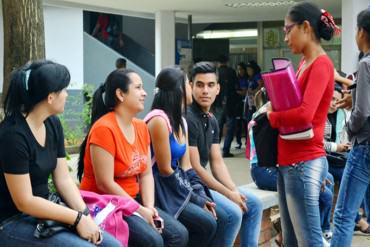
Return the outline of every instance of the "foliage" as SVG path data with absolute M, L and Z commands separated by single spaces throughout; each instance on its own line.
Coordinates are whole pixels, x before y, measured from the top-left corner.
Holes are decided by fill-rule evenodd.
M 59 116 L 64 132 L 65 142 L 65 146 L 79 146 L 84 138 L 87 130 L 90 123 L 91 109 L 94 86 L 90 84 L 84 84 L 82 91 L 82 96 L 80 95 L 69 96 L 68 100 L 69 108 L 67 105 L 65 112 Z M 55 186 L 52 179 L 52 175 L 50 175 L 48 179 L 48 186 L 50 192 L 55 192 L 56 190 Z M 66 152 L 66 157 L 67 161 L 71 159 L 70 155 Z M 75 110 L 82 105 L 82 111 L 77 111 Z M 70 166 L 68 168 L 71 173 L 72 169 Z
M 84 104 L 83 108 L 82 117 L 85 128 L 86 128 L 90 125 L 91 117 L 92 102 L 94 90 L 95 89 L 93 85 L 91 84 L 84 84 L 83 89 Z
M 82 141 L 86 134 L 87 129 L 90 123 L 92 97 L 94 86 L 90 84 L 84 84 L 82 91 L 82 95 L 73 95 L 68 98 L 68 106 L 63 114 L 59 116 L 64 132 L 65 140 L 65 144 L 68 146 L 76 146 L 80 145 Z M 82 104 L 82 110 L 80 109 Z

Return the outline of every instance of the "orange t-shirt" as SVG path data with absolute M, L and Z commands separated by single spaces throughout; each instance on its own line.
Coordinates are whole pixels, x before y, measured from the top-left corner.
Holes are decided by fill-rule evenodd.
M 80 189 L 103 194 L 97 187 L 93 170 L 90 151 L 90 145 L 93 144 L 102 148 L 111 154 L 114 158 L 114 181 L 122 187 L 133 199 L 139 192 L 138 176 L 146 170 L 147 166 L 147 157 L 149 151 L 150 137 L 146 124 L 142 120 L 136 119 L 132 121 L 135 131 L 135 139 L 134 143 L 130 144 L 123 134 L 119 126 L 114 112 L 110 112 L 99 119 L 92 127 L 89 134 L 86 147 L 84 159 L 84 174 L 81 182 Z

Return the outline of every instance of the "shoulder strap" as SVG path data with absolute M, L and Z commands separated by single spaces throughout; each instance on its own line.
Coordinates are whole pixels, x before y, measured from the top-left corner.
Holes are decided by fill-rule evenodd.
M 170 133 L 172 133 L 172 128 L 170 124 L 170 121 L 167 115 L 163 110 L 155 109 L 154 109 L 147 114 L 144 119 L 144 122 L 147 123 L 154 117 L 159 116 L 163 118 L 166 121 L 167 127 Z
M 183 123 L 185 130 L 185 135 L 187 135 L 188 131 L 188 127 L 186 119 L 183 117 L 182 118 Z

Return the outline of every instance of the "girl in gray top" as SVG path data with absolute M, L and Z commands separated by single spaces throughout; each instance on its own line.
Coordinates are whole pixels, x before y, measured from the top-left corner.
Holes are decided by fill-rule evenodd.
M 334 216 L 334 232 L 331 247 L 341 246 L 342 247 L 351 246 L 352 235 L 354 227 L 354 221 L 358 209 L 364 197 L 367 188 L 370 183 L 370 9 L 366 9 L 359 13 L 357 17 L 357 27 L 356 40 L 359 50 L 363 52 L 364 56 L 359 63 L 358 76 L 356 81 L 357 87 L 352 93 L 353 110 L 346 127 L 353 146 L 350 152 L 344 172 L 342 180 Z

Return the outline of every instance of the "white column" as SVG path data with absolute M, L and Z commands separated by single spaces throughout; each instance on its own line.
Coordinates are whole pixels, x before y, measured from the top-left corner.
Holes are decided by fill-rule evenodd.
M 158 74 L 163 67 L 175 64 L 175 15 L 173 11 L 159 11 L 155 13 L 155 73 Z
M 356 34 L 357 22 L 357 16 L 360 11 L 366 9 L 370 3 L 370 0 L 342 0 L 342 32 L 341 37 L 342 35 L 341 56 L 341 70 L 346 73 L 352 73 L 356 70 L 358 58 L 359 53 L 355 38 Z
M 262 67 L 260 68 L 265 68 L 264 62 L 264 58 L 263 39 L 263 22 L 257 22 L 257 28 L 258 32 L 257 41 L 257 63 Z
M 45 49 L 46 58 L 64 65 L 69 69 L 71 76 L 71 82 L 68 89 L 81 89 L 83 85 L 84 81 L 83 73 L 84 69 L 83 56 L 83 10 L 76 8 L 44 6 Z M 114 61 L 106 61 L 107 63 L 111 63 L 113 68 Z

